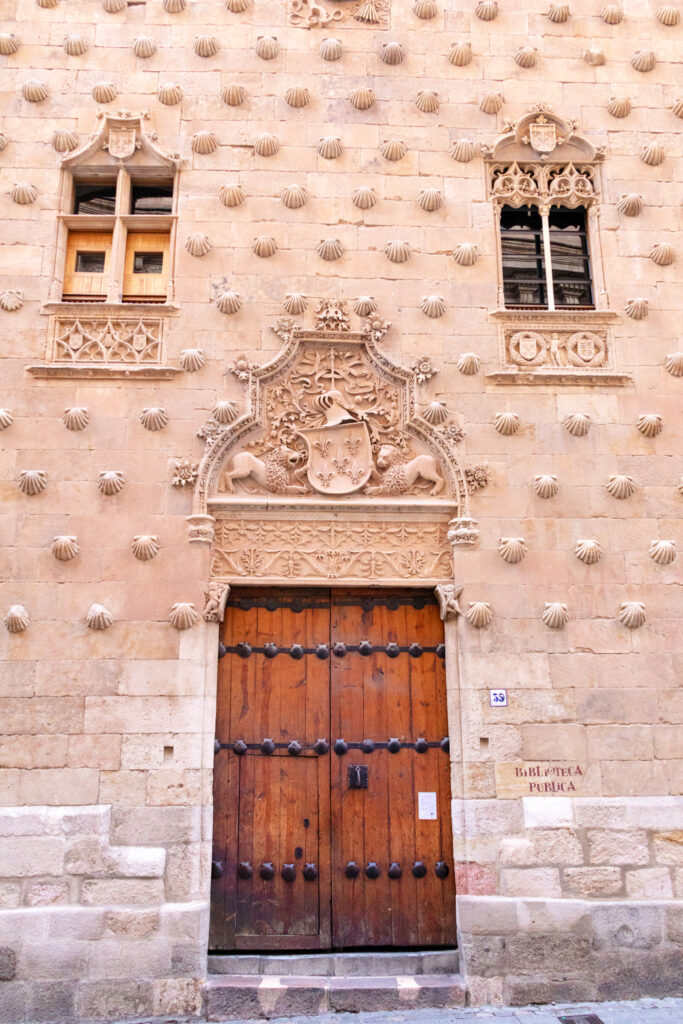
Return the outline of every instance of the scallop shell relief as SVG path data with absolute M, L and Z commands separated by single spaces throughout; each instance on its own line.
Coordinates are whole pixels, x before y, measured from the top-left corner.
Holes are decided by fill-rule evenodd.
M 510 564 L 517 564 L 524 558 L 527 552 L 527 547 L 523 538 L 500 538 L 498 549 L 499 553 L 504 560 Z
M 61 561 L 68 561 L 74 558 L 79 552 L 79 547 L 76 536 L 63 535 L 53 537 L 51 544 L 51 551 L 55 558 Z

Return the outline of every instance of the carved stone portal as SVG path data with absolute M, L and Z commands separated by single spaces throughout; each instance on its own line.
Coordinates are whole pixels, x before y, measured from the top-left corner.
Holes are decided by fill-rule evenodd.
M 247 389 L 247 412 L 230 424 L 221 424 L 212 417 L 197 432 L 205 443 L 205 454 L 199 467 L 192 524 L 200 517 L 211 515 L 216 522 L 212 578 L 227 581 L 242 577 L 276 581 L 356 580 L 438 582 L 452 577 L 453 536 L 458 532 L 458 548 L 477 542 L 476 523 L 469 517 L 469 482 L 455 454 L 463 433 L 448 411 L 437 425 L 417 414 L 428 396 L 420 394 L 428 382 L 419 365 L 409 368 L 396 365 L 380 350 L 379 343 L 390 325 L 381 319 L 363 321 L 361 330 L 352 331 L 343 302 L 326 301 L 318 309 L 315 329 L 308 330 L 285 319 L 272 326 L 285 344 L 276 358 L 262 368 L 241 356 L 230 369 Z

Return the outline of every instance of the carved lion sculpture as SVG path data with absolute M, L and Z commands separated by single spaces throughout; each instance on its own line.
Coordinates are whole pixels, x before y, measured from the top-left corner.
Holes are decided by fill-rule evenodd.
M 445 481 L 441 475 L 435 458 L 430 455 L 422 454 L 406 460 L 398 447 L 392 444 L 382 444 L 376 458 L 376 467 L 383 471 L 379 485 L 367 488 L 367 493 L 396 495 L 403 494 L 411 488 L 419 478 L 434 483 L 429 493 L 433 495 L 439 494 L 444 487 Z
M 290 471 L 300 462 L 301 454 L 283 445 L 273 450 L 266 452 L 260 457 L 246 451 L 240 452 L 234 456 L 228 469 L 222 474 L 218 490 L 235 492 L 234 481 L 252 479 L 260 488 L 275 494 L 301 494 L 304 488 L 290 484 Z

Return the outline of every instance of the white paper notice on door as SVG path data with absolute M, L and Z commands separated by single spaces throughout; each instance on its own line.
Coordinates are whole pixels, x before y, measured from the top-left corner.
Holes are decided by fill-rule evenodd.
M 419 820 L 437 820 L 437 796 L 436 792 L 418 792 L 418 816 Z

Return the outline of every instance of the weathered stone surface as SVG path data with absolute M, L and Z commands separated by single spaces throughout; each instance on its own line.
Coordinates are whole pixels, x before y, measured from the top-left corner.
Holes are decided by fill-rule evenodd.
M 16 954 L 15 950 L 9 947 L 0 947 L 0 981 L 10 981 L 16 976 Z

